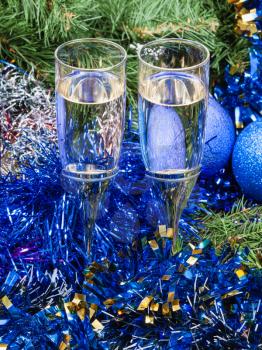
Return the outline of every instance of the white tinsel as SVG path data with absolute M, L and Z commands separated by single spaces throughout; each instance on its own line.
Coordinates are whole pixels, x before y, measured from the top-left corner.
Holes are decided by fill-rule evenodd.
M 23 73 L 12 65 L 5 65 L 0 71 L 0 141 L 0 174 L 6 174 L 12 170 L 18 169 L 20 163 L 27 157 L 33 157 L 37 151 L 35 146 L 36 140 L 40 141 L 56 143 L 56 133 L 55 110 L 54 99 L 52 91 L 44 88 L 34 77 L 32 73 L 29 74 Z

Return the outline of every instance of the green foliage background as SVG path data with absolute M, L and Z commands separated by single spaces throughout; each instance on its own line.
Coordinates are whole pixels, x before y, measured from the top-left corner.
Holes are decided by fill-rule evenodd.
M 128 102 L 135 106 L 136 102 L 137 70 L 136 45 L 160 37 L 180 37 L 200 41 L 208 47 L 211 53 L 211 84 L 219 80 L 223 80 L 224 68 L 227 63 L 242 69 L 248 65 L 248 41 L 237 35 L 234 30 L 235 22 L 235 14 L 233 5 L 229 5 L 227 0 L 58 0 L 0 0 L 0 57 L 12 62 L 28 71 L 33 69 L 37 78 L 43 80 L 47 86 L 54 86 L 54 50 L 60 44 L 71 39 L 85 37 L 102 37 L 116 41 L 127 49 L 128 55 L 127 80 L 127 90 Z M 211 238 L 218 248 L 227 240 L 234 246 L 247 246 L 251 247 L 250 260 L 250 265 L 261 268 L 262 225 L 258 218 L 262 218 L 262 206 L 254 206 L 247 209 L 244 202 L 240 201 L 236 205 L 231 213 L 215 213 L 204 217 L 196 212 L 196 216 L 204 223 L 203 235 Z
M 208 47 L 212 56 L 212 79 L 220 78 L 223 74 L 224 64 L 243 65 L 247 60 L 247 41 L 236 35 L 234 31 L 234 8 L 224 0 L 205 0 L 199 1 L 191 0 L 55 0 L 0 0 L 0 56 L 10 60 L 15 60 L 16 64 L 28 70 L 34 69 L 37 76 L 53 86 L 54 81 L 54 49 L 63 42 L 71 39 L 85 37 L 100 37 L 109 38 L 123 45 L 127 50 L 129 55 L 128 64 L 128 97 L 131 102 L 135 102 L 136 76 L 136 66 L 137 62 L 135 50 L 131 48 L 133 44 L 141 43 L 159 37 L 180 37 L 200 41 Z

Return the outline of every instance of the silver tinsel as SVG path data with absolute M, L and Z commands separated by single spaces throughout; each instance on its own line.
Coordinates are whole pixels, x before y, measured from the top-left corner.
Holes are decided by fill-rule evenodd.
M 56 130 L 54 97 L 51 89 L 47 89 L 36 80 L 32 74 L 22 73 L 12 65 L 8 64 L 3 66 L 0 72 L 0 141 L 0 168 L 1 174 L 6 174 L 11 171 L 16 172 L 19 168 L 19 164 L 29 157 L 35 157 L 37 152 L 35 144 L 42 140 L 46 143 L 56 143 Z

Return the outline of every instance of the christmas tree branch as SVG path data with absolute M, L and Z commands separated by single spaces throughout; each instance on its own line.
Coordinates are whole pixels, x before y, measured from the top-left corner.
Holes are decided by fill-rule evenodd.
M 140 43 L 160 37 L 182 37 L 202 42 L 210 49 L 212 56 L 212 65 L 214 76 L 223 75 L 223 65 L 227 62 L 234 64 L 239 64 L 247 59 L 247 42 L 243 46 L 243 42 L 234 32 L 234 10 L 228 5 L 226 0 L 216 1 L 172 0 L 162 0 L 161 2 L 133 0 L 126 1 L 120 0 L 103 1 L 99 0 L 81 0 L 77 2 L 66 0 L 3 0 L 0 5 L 0 54 L 3 58 L 16 61 L 16 64 L 28 70 L 35 68 L 38 77 L 42 77 L 46 82 L 53 85 L 54 77 L 54 61 L 53 54 L 55 47 L 63 42 L 74 38 L 103 36 L 119 42 L 128 49 L 131 43 Z M 131 83 L 131 87 L 128 88 L 130 101 L 135 99 L 135 85 Z M 129 84 L 134 76 L 133 65 L 129 71 Z
M 242 199 L 235 204 L 230 213 L 220 212 L 212 212 L 211 214 L 201 218 L 205 228 L 202 233 L 204 238 L 210 238 L 219 251 L 225 242 L 229 242 L 233 247 L 248 247 L 250 250 L 250 265 L 262 268 L 261 250 L 262 244 L 262 206 L 257 205 L 247 206 L 247 203 Z

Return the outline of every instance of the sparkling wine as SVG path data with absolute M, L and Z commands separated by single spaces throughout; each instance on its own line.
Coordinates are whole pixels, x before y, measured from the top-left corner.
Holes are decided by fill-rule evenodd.
M 147 170 L 152 173 L 160 173 L 171 174 L 182 173 L 188 171 L 193 171 L 199 167 L 202 155 L 204 139 L 204 130 L 206 110 L 206 93 L 204 85 L 198 77 L 180 72 L 161 72 L 141 81 L 139 87 L 139 119 L 140 137 L 143 157 Z
M 74 71 L 60 80 L 57 85 L 56 94 L 57 121 L 59 146 L 63 169 L 66 174 L 70 176 L 112 172 L 117 166 L 120 153 L 120 149 L 123 135 L 125 107 L 125 96 L 123 83 L 113 73 L 103 72 Z

